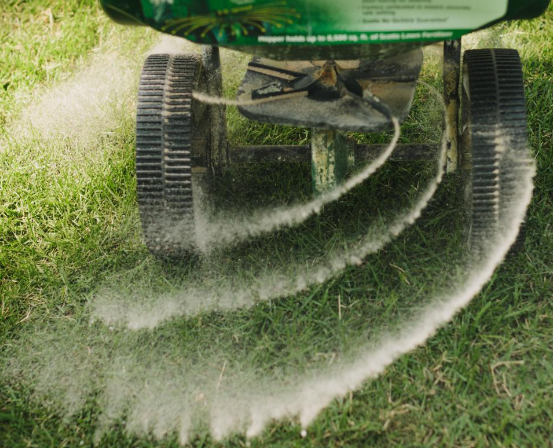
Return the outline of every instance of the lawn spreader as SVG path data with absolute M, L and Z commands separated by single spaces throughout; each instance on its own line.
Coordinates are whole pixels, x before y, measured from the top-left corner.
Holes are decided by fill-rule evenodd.
M 410 113 L 423 61 L 423 46 L 443 41 L 443 96 L 447 113 L 447 173 L 467 172 L 468 240 L 473 247 L 493 234 L 503 215 L 502 199 L 513 194 L 510 180 L 528 159 L 527 124 L 522 68 L 518 52 L 513 49 L 481 49 L 462 51 L 462 36 L 502 21 L 535 18 L 546 10 L 550 0 L 343 0 L 308 0 L 300 2 L 265 0 L 99 0 L 110 18 L 125 25 L 145 25 L 202 45 L 201 54 L 152 54 L 144 62 L 138 94 L 136 137 L 136 171 L 139 208 L 145 243 L 151 252 L 160 256 L 179 256 L 194 248 L 194 201 L 192 176 L 195 172 L 216 175 L 235 163 L 311 162 L 314 195 L 330 190 L 345 180 L 347 171 L 357 163 L 375 159 L 384 146 L 361 144 L 346 138 L 345 132 L 373 133 L 394 129 L 394 119 L 401 123 Z M 312 128 L 310 146 L 232 146 L 228 142 L 224 104 L 205 104 L 193 92 L 204 92 L 212 97 L 222 96 L 222 77 L 219 47 L 226 47 L 253 55 L 237 95 L 239 112 L 247 118 L 261 122 Z M 399 144 L 390 159 L 404 161 L 436 159 L 439 147 L 433 144 Z M 521 163 L 503 162 L 505 143 L 517 151 Z M 517 244 L 525 240 L 522 229 Z

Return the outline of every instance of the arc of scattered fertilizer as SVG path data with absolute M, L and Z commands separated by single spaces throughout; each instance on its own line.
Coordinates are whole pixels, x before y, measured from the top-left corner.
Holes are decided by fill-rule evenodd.
M 281 283 L 272 291 L 263 290 L 267 284 L 275 283 L 261 277 L 258 283 L 259 289 L 249 287 L 249 291 L 260 296 L 256 299 L 251 301 L 250 306 L 258 302 L 292 295 L 303 291 L 314 284 L 322 283 L 332 277 L 341 273 L 347 266 L 360 264 L 369 255 L 377 252 L 399 235 L 409 226 L 415 223 L 429 203 L 443 179 L 445 172 L 447 148 L 447 135 L 449 135 L 449 124 L 445 118 L 446 114 L 445 106 L 439 92 L 429 84 L 418 81 L 423 84 L 439 99 L 444 115 L 444 130 L 441 142 L 441 147 L 437 163 L 437 172 L 413 207 L 406 213 L 395 219 L 386 228 L 384 232 L 374 237 L 370 229 L 364 237 L 350 248 L 334 252 L 326 257 L 327 261 L 309 269 L 309 273 L 297 279 L 286 287 Z M 228 308 L 219 302 L 218 309 L 232 309 L 232 305 Z M 352 178 L 355 186 L 358 179 Z
M 365 92 L 364 100 L 368 102 L 391 120 L 394 128 L 394 134 L 390 143 L 375 160 L 345 182 L 326 192 L 306 203 L 290 207 L 278 208 L 255 214 L 245 219 L 237 219 L 232 222 L 227 216 L 216 226 L 212 220 L 203 233 L 198 233 L 198 247 L 206 252 L 214 248 L 229 246 L 244 240 L 281 229 L 287 227 L 297 226 L 316 214 L 320 213 L 324 206 L 334 202 L 367 179 L 386 163 L 397 146 L 401 133 L 399 122 L 397 118 L 393 116 L 388 106 L 371 93 Z M 209 104 L 220 104 L 236 106 L 258 104 L 286 99 L 285 97 L 266 98 L 258 100 L 230 100 L 218 97 L 214 97 L 194 91 L 193 96 L 199 101 Z M 307 92 L 299 92 L 290 95 L 305 96 Z
M 362 351 L 362 356 L 339 369 L 322 374 L 318 378 L 305 380 L 294 390 L 272 398 L 264 397 L 262 401 L 250 403 L 250 424 L 247 430 L 247 437 L 257 437 L 270 421 L 298 416 L 302 427 L 307 428 L 322 410 L 328 406 L 333 400 L 359 388 L 366 380 L 376 377 L 401 356 L 422 345 L 442 327 L 446 324 L 478 294 L 502 262 L 516 239 L 519 229 L 531 200 L 533 187 L 532 180 L 536 170 L 534 166 L 521 181 L 520 199 L 513 202 L 512 218 L 508 223 L 509 227 L 498 236 L 488 242 L 490 250 L 486 259 L 481 259 L 473 265 L 470 274 L 462 286 L 458 286 L 452 295 L 444 293 L 436 296 L 419 312 L 402 326 L 402 330 L 395 334 L 385 334 L 375 348 L 367 345 Z M 269 408 L 266 403 L 272 403 Z
M 289 390 L 269 397 L 246 397 L 247 403 L 243 403 L 249 410 L 249 423 L 246 433 L 248 438 L 259 436 L 263 430 L 271 421 L 298 416 L 302 427 L 302 434 L 322 410 L 330 404 L 333 400 L 359 388 L 366 380 L 376 377 L 398 358 L 421 345 L 448 322 L 478 294 L 504 259 L 515 240 L 532 197 L 533 179 L 536 171 L 535 163 L 528 159 L 528 169 L 519 180 L 520 183 L 516 198 L 511 198 L 509 208 L 511 216 L 503 223 L 507 226 L 488 242 L 489 252 L 485 258 L 471 257 L 466 264 L 472 268 L 465 282 L 455 287 L 453 294 L 445 292 L 434 296 L 427 305 L 406 322 L 397 333 L 383 335 L 375 345 L 367 345 L 360 350 L 360 357 L 339 367 L 301 381 Z M 231 410 L 221 403 L 211 413 L 211 426 L 215 439 L 219 440 L 229 435 L 233 428 L 224 424 L 225 416 Z M 430 199 L 444 175 L 446 147 L 442 146 L 438 176 L 427 188 L 419 204 L 419 214 Z M 398 219 L 396 230 L 400 229 L 401 225 Z M 437 94 L 436 90 L 431 87 L 432 93 Z M 410 213 L 414 219 L 416 214 Z
M 231 290 L 226 287 L 218 290 L 197 288 L 190 288 L 177 295 L 173 294 L 164 296 L 158 299 L 153 307 L 146 309 L 137 304 L 134 310 L 128 308 L 128 304 L 120 304 L 112 300 L 96 302 L 93 319 L 99 318 L 107 325 L 121 324 L 132 330 L 153 329 L 165 321 L 182 316 L 194 316 L 216 308 L 221 311 L 228 311 L 250 307 L 258 303 L 299 293 L 315 284 L 322 283 L 331 277 L 340 274 L 347 266 L 358 265 L 369 255 L 379 251 L 419 218 L 436 191 L 444 176 L 447 146 L 448 124 L 444 119 L 445 130 L 442 138 L 440 155 L 437 162 L 437 173 L 410 211 L 397 218 L 380 234 L 373 236 L 371 230 L 351 248 L 334 252 L 326 256 L 326 261 L 310 267 L 307 273 L 301 276 L 277 278 L 271 274 L 263 275 L 257 278 L 255 284 L 251 284 L 246 288 Z M 439 92 L 431 86 L 419 80 L 436 96 L 441 99 Z M 201 301 L 183 299 L 188 295 L 205 297 Z M 305 271 L 305 266 L 300 265 L 293 269 L 297 272 Z M 445 112 L 443 101 L 442 108 Z

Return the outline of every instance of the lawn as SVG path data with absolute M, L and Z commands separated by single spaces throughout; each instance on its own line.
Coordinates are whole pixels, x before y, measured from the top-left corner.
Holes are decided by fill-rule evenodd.
M 152 257 L 141 242 L 134 179 L 134 105 L 141 60 L 160 37 L 148 29 L 117 27 L 106 18 L 94 0 L 6 0 L 0 10 L 0 322 L 0 447 L 92 446 L 113 447 L 178 447 L 180 418 L 192 414 L 191 446 L 502 446 L 553 446 L 553 199 L 553 6 L 541 19 L 499 25 L 467 43 L 472 46 L 492 45 L 518 48 L 524 61 L 531 144 L 538 164 L 534 197 L 528 213 L 528 238 L 522 252 L 508 258 L 470 304 L 424 345 L 390 364 L 385 373 L 325 408 L 301 436 L 297 419 L 274 422 L 258 436 L 248 441 L 241 430 L 217 442 L 206 426 L 209 410 L 227 407 L 239 417 L 245 402 L 355 358 L 361 345 L 385 332 L 396 330 L 434 295 L 452 288 L 466 276 L 461 260 L 464 248 L 462 176 L 448 175 L 420 219 L 380 252 L 324 282 L 293 295 L 236 309 L 233 303 L 263 286 L 273 289 L 304 271 L 315 261 L 370 232 L 378 231 L 399 210 L 411 207 L 435 173 L 435 163 L 387 164 L 363 185 L 300 226 L 261 237 L 190 260 L 167 262 Z M 308 165 L 236 166 L 219 178 L 202 183 L 210 207 L 229 217 L 309 199 L 311 190 Z M 309 130 L 250 123 L 229 107 L 229 133 L 234 144 L 307 144 Z M 402 142 L 439 141 L 440 107 L 424 87 L 419 88 L 415 105 L 402 130 Z M 184 300 L 210 308 L 214 297 L 220 309 L 161 322 L 155 329 L 128 330 L 118 321 L 139 321 L 160 308 Z M 234 95 L 247 58 L 225 51 L 225 95 Z M 425 51 L 424 81 L 439 87 L 441 74 L 436 47 Z M 389 134 L 359 137 L 371 142 L 388 142 Z M 113 326 L 97 321 L 113 317 Z M 212 426 L 225 429 L 225 421 Z

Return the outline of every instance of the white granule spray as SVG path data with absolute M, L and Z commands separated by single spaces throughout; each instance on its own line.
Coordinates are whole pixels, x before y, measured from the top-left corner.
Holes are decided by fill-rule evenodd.
M 293 266 L 294 276 L 266 275 L 238 289 L 228 287 L 229 279 L 221 279 L 216 288 L 209 283 L 198 282 L 175 294 L 118 302 L 116 297 L 105 294 L 92 298 L 91 305 L 75 316 L 49 319 L 44 323 L 29 324 L 17 340 L 12 341 L 0 358 L 1 377 L 12 378 L 34 392 L 31 398 L 53 409 L 62 417 L 71 417 L 94 401 L 98 415 L 96 441 L 99 445 L 105 433 L 120 425 L 130 435 L 151 436 L 160 439 L 175 435 L 183 446 L 194 436 L 207 430 L 219 440 L 241 431 L 254 438 L 273 420 L 296 419 L 303 425 L 299 436 L 307 437 L 307 427 L 332 400 L 345 395 L 381 373 L 397 358 L 422 344 L 471 300 L 489 280 L 514 241 L 532 195 L 535 167 L 530 159 L 513 180 L 513 194 L 505 202 L 502 223 L 495 237 L 485 244 L 485 255 L 471 256 L 462 266 L 465 274 L 456 282 L 435 292 L 429 292 L 419 308 L 393 328 L 371 333 L 370 323 L 359 320 L 358 324 L 367 326 L 347 340 L 353 347 L 341 355 L 339 341 L 344 335 L 330 327 L 313 325 L 312 334 L 288 321 L 294 310 L 273 299 L 294 294 L 337 275 L 348 265 L 358 265 L 370 254 L 379 250 L 418 218 L 436 191 L 443 175 L 445 153 L 442 149 L 435 176 L 431 179 L 410 210 L 396 214 L 386 227 L 373 229 L 357 242 L 330 251 L 316 266 Z M 54 121 L 51 127 L 41 128 L 46 119 L 34 114 L 33 126 L 49 138 L 81 139 L 84 135 Z M 86 116 L 91 127 L 97 118 L 101 125 L 102 103 L 93 104 L 74 111 L 75 115 Z M 310 353 L 302 353 L 300 347 L 288 350 L 297 340 L 310 341 L 317 339 L 317 331 L 326 332 L 323 347 L 314 344 Z M 100 97 L 117 99 L 117 94 L 104 91 L 100 86 L 89 85 Z M 252 325 L 250 318 L 258 309 L 265 317 L 261 325 Z M 503 142 L 503 158 L 515 157 L 507 140 Z M 324 304 L 303 303 L 313 314 Z M 274 325 L 284 326 L 290 333 L 276 334 Z M 84 73 L 82 78 L 93 85 L 97 77 Z M 271 339 L 281 337 L 282 346 L 274 347 Z M 59 90 L 59 105 L 66 90 Z M 337 345 L 336 349 L 327 349 L 329 342 Z M 296 222 L 286 217 L 284 225 Z M 63 121 L 72 119 L 60 113 Z

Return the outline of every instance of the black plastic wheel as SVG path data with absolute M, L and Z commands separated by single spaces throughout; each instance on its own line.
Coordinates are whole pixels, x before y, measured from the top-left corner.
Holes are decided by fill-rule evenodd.
M 144 240 L 149 250 L 154 254 L 160 256 L 180 256 L 189 253 L 194 247 L 195 236 L 192 185 L 192 164 L 191 147 L 195 129 L 195 102 L 191 93 L 199 87 L 202 69 L 200 59 L 191 55 L 150 55 L 144 64 L 141 76 L 138 97 L 136 133 L 136 161 L 137 195 Z
M 465 51 L 463 73 L 463 98 L 462 125 L 463 135 L 462 140 L 466 146 L 464 152 L 469 158 L 467 165 L 471 167 L 469 186 L 469 203 L 470 213 L 469 246 L 480 247 L 497 232 L 499 224 L 509 211 L 508 201 L 516 194 L 514 181 L 518 172 L 528 167 L 529 153 L 527 138 L 527 123 L 522 66 L 517 50 L 508 49 L 481 49 Z M 525 232 L 520 232 L 519 237 L 513 248 L 519 249 L 523 246 Z M 507 143 L 510 156 L 508 160 L 505 156 Z

